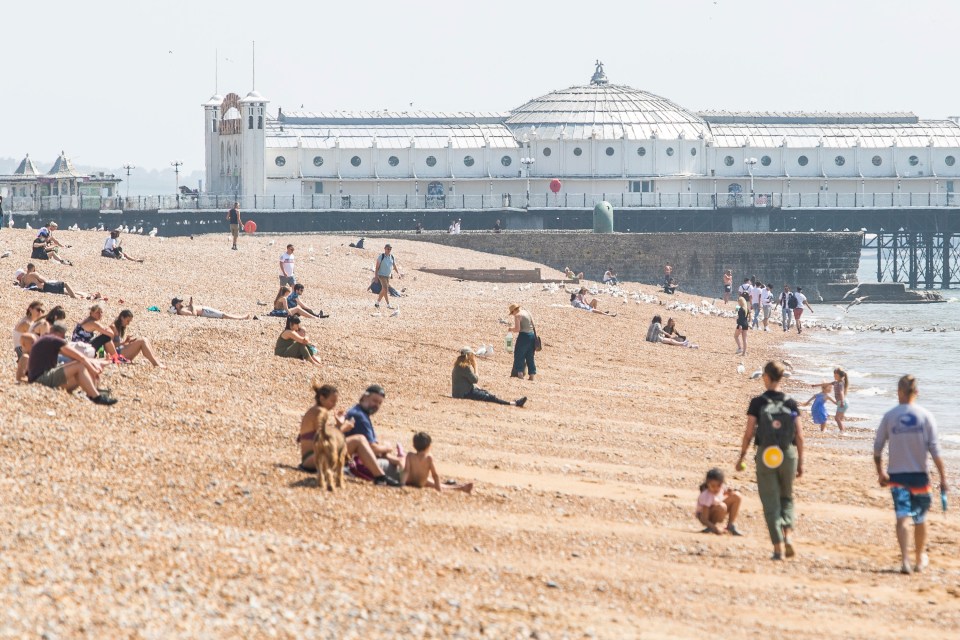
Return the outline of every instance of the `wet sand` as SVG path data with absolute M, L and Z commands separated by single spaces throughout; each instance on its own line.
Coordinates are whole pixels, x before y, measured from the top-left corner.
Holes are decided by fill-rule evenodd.
M 382 243 L 370 239 L 367 250 L 350 249 L 342 236 L 258 236 L 241 238 L 240 251 L 230 251 L 228 235 L 172 239 L 127 236 L 123 244 L 143 265 L 98 257 L 106 233 L 58 231 L 75 266 L 40 263 L 40 273 L 108 296 L 107 318 L 128 307 L 134 311 L 133 333 L 151 338 L 168 370 L 156 370 L 145 362 L 108 368 L 103 381 L 121 401 L 109 409 L 41 387 L 15 384 L 10 346 L 0 365 L 0 417 L 0 637 L 291 637 L 690 638 L 735 633 L 738 637 L 849 638 L 953 637 L 960 628 L 960 528 L 956 514 L 930 513 L 930 568 L 924 575 L 900 576 L 889 494 L 876 486 L 868 431 L 843 440 L 808 428 L 806 474 L 797 485 L 798 559 L 773 565 L 751 464 L 746 472 L 734 472 L 748 399 L 763 389 L 748 374 L 778 353 L 782 332 L 751 332 L 745 375 L 737 375 L 732 319 L 665 310 L 660 304 L 600 295 L 601 307 L 618 311 L 614 319 L 572 309 L 564 293 L 455 280 L 419 273 L 415 268 L 531 268 L 532 263 L 405 240 L 393 241 L 407 291 L 398 316 L 374 315 L 373 296 L 364 292 Z M 380 488 L 353 480 L 332 496 L 317 489 L 314 476 L 297 471 L 299 418 L 313 401 L 308 382 L 314 376 L 338 386 L 345 409 L 374 381 L 387 387 L 386 404 L 373 419 L 381 439 L 410 445 L 413 432 L 429 431 L 442 478 L 476 482 L 474 495 Z M 265 313 L 277 290 L 278 258 L 288 240 L 297 244 L 297 274 L 309 304 L 333 315 L 305 324 L 320 348 L 321 368 L 271 355 L 283 320 L 223 321 L 170 316 L 165 311 L 173 295 L 194 295 L 198 303 L 234 312 Z M 692 514 L 701 477 L 710 466 L 721 466 L 745 497 L 740 538 L 701 535 Z M 536 383 L 510 379 L 502 319 L 513 301 L 532 310 L 545 343 Z M 530 397 L 525 410 L 450 399 L 450 370 L 459 347 L 492 343 L 496 355 L 480 363 L 481 386 L 504 398 Z M 66 306 L 70 330 L 90 303 L 20 290 L 6 285 L 0 313 L 9 328 L 33 299 Z M 700 350 L 648 344 L 642 339 L 653 313 L 672 316 Z M 0 265 L 6 278 L 27 262 L 32 232 L 1 230 L 0 250 L 14 250 Z M 659 301 L 700 303 L 701 297 L 660 295 Z M 656 295 L 651 287 L 627 283 L 624 290 Z

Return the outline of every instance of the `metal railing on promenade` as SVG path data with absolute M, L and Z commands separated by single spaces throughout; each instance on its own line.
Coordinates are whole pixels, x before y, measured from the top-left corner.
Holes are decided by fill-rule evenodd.
M 510 208 L 590 209 L 605 200 L 616 208 L 676 209 L 681 208 L 715 209 L 738 208 L 919 208 L 960 207 L 960 200 L 954 192 L 922 193 L 851 193 L 829 192 L 805 193 L 731 193 L 655 192 L 651 193 L 551 194 L 520 194 L 477 195 L 457 194 L 435 195 L 349 195 L 338 194 L 242 196 L 218 195 L 174 195 L 115 197 L 76 195 L 5 198 L 3 208 L 6 213 L 82 210 L 114 211 L 193 210 L 226 210 L 239 201 L 242 210 L 488 210 Z

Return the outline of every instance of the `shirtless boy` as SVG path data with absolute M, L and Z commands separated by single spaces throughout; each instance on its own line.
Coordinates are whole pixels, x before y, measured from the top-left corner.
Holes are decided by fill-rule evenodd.
M 471 494 L 473 487 L 473 483 L 456 486 L 446 486 L 442 485 L 430 451 L 432 440 L 430 436 L 423 432 L 417 432 L 413 438 L 413 444 L 415 451 L 407 454 L 405 458 L 401 475 L 401 485 L 419 488 L 430 487 L 438 491 L 447 490 L 456 490 Z

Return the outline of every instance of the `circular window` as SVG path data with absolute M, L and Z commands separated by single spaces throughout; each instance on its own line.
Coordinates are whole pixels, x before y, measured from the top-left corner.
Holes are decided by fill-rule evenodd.
M 512 163 L 512 158 L 506 155 L 501 158 L 501 164 L 506 167 L 509 167 Z
M 643 157 L 641 156 L 645 156 L 646 152 L 646 148 L 642 146 L 637 148 L 637 155 Z
M 551 148 L 547 147 L 545 147 L 542 152 L 545 157 L 549 157 L 552 153 L 552 152 Z
M 908 161 L 911 166 L 917 166 L 919 162 L 919 158 L 917 156 L 913 155 L 909 157 Z
M 361 158 L 358 156 L 353 156 L 350 161 L 352 166 L 357 167 L 361 166 Z
M 693 146 L 690 150 L 690 155 L 692 156 L 696 156 L 697 154 L 697 149 L 694 147 Z
M 845 157 L 841 155 L 839 155 L 835 157 L 835 164 L 838 166 L 844 166 L 845 164 Z
M 473 157 L 469 155 L 465 157 L 463 161 L 464 165 L 468 167 L 472 167 L 475 163 L 475 161 Z
M 437 159 L 433 156 L 428 156 L 426 159 L 426 165 L 430 167 L 434 167 L 437 163 Z
M 798 159 L 797 161 L 800 166 L 805 166 L 807 165 L 809 161 L 806 155 L 801 155 Z
M 615 152 L 614 148 L 612 147 L 607 147 L 605 151 L 606 155 L 609 156 L 613 156 Z
M 674 154 L 674 150 L 672 147 L 668 147 L 666 150 L 666 155 L 669 156 L 673 156 Z
M 724 164 L 729 167 L 729 166 L 733 166 L 734 162 L 734 158 L 733 157 L 728 155 L 724 159 Z
M 286 162 L 285 157 L 283 156 L 277 156 L 275 159 L 275 164 L 280 167 L 284 166 Z
M 396 156 L 390 156 L 387 160 L 391 167 L 394 167 L 400 164 L 400 160 L 401 159 Z
M 322 166 L 324 162 L 324 160 L 322 156 L 315 156 L 313 159 L 313 164 L 318 167 Z
M 574 155 L 579 157 L 580 156 L 582 155 L 582 150 L 580 147 L 576 147 L 573 151 Z
M 760 161 L 763 166 L 770 166 L 772 162 L 772 160 L 770 156 L 766 155 L 762 156 Z
M 951 166 L 951 167 L 955 165 L 955 157 L 951 155 L 947 155 L 949 156 L 946 156 L 944 161 L 947 166 Z
M 879 155 L 875 155 L 872 159 L 872 163 L 873 165 L 878 167 L 882 165 L 883 160 L 882 159 Z

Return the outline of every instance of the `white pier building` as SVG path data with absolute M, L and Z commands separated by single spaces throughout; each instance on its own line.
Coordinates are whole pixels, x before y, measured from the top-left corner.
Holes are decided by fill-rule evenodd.
M 681 205 L 694 194 L 752 199 L 753 203 L 789 206 L 818 193 L 843 206 L 896 206 L 908 194 L 923 194 L 930 205 L 956 205 L 952 195 L 960 183 L 960 124 L 951 120 L 923 120 L 911 113 L 693 112 L 655 94 L 609 82 L 599 62 L 589 83 L 551 92 L 504 113 L 342 112 L 268 111 L 269 100 L 258 94 L 214 96 L 204 105 L 207 193 L 243 197 L 281 196 L 309 207 L 309 200 L 360 197 L 395 203 L 401 196 L 429 206 L 430 200 L 462 195 L 465 204 L 480 196 L 501 206 L 507 193 L 514 205 L 559 206 L 572 194 L 614 194 L 623 206 L 656 206 L 660 194 Z M 555 179 L 562 183 L 557 194 L 549 188 Z

